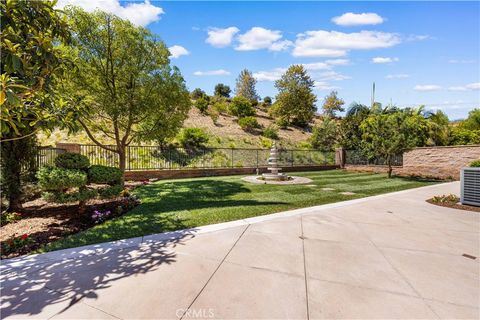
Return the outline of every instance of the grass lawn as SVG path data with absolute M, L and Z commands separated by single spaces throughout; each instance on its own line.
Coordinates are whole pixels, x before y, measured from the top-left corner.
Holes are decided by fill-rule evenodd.
M 133 192 L 142 199 L 142 204 L 123 216 L 108 221 L 83 232 L 70 236 L 49 245 L 45 250 L 54 250 L 146 235 L 235 220 L 298 208 L 324 204 L 424 186 L 434 182 L 402 178 L 389 179 L 383 174 L 357 173 L 340 170 L 295 173 L 295 175 L 313 179 L 312 185 L 289 185 L 285 186 L 273 185 L 253 184 L 242 181 L 240 176 L 214 177 L 159 181 L 153 184 L 140 187 Z M 355 195 L 340 195 L 344 191 L 355 192 Z M 322 191 L 323 187 L 335 188 L 335 191 Z

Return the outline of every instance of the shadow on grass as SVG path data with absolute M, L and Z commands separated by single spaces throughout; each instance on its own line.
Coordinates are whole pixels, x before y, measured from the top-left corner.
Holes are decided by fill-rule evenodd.
M 48 318 L 56 314 L 64 312 L 85 297 L 94 299 L 98 298 L 101 291 L 110 288 L 120 280 L 131 278 L 129 286 L 134 286 L 136 276 L 154 271 L 166 264 L 172 264 L 176 262 L 176 253 L 170 248 L 183 244 L 195 236 L 195 230 L 190 229 L 169 234 L 164 239 L 137 246 L 115 250 L 79 257 L 75 257 L 70 250 L 54 253 L 56 257 L 54 262 L 38 258 L 38 256 L 24 257 L 21 261 L 16 263 L 15 269 L 7 265 L 3 265 L 2 272 L 2 302 L 0 310 L 3 318 L 10 316 L 23 318 L 36 315 L 45 312 L 42 316 Z

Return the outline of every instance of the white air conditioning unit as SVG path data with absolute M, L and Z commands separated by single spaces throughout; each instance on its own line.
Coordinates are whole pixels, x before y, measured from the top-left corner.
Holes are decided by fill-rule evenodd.
M 480 167 L 466 167 L 461 169 L 461 203 L 468 205 L 480 206 Z

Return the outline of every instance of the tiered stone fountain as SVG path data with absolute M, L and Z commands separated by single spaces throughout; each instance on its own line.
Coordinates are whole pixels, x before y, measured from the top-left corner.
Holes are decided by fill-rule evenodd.
M 283 169 L 278 167 L 278 150 L 276 146 L 276 143 L 274 142 L 272 147 L 270 151 L 270 155 L 268 159 L 267 163 L 269 166 L 267 169 L 271 172 L 262 174 L 263 180 L 270 181 L 284 181 L 289 179 L 289 176 L 284 173 L 279 173 L 279 171 Z
M 251 183 L 262 184 L 273 184 L 277 185 L 298 184 L 307 184 L 312 183 L 311 179 L 304 177 L 293 176 L 289 176 L 284 173 L 280 173 L 281 169 L 278 164 L 279 156 L 279 152 L 274 141 L 272 148 L 270 151 L 270 155 L 267 162 L 268 166 L 267 168 L 271 173 L 265 173 L 260 176 L 248 176 L 243 178 L 243 180 Z

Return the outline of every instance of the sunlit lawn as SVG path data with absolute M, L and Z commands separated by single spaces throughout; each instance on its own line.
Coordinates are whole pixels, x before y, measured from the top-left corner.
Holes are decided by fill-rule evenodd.
M 295 175 L 308 177 L 314 181 L 309 185 L 289 185 L 285 186 L 273 185 L 253 184 L 242 181 L 240 176 L 215 177 L 159 181 L 153 184 L 140 187 L 134 191 L 142 200 L 142 204 L 125 215 L 80 233 L 65 238 L 50 245 L 46 250 L 53 250 L 134 237 L 247 218 L 291 209 L 311 206 L 347 200 L 423 186 L 434 183 L 403 178 L 389 179 L 383 174 L 357 173 L 335 170 L 325 171 L 295 173 Z M 355 195 L 340 195 L 345 191 L 355 192 Z M 336 191 L 322 191 L 324 187 L 334 188 Z

